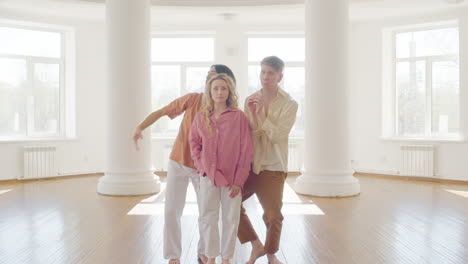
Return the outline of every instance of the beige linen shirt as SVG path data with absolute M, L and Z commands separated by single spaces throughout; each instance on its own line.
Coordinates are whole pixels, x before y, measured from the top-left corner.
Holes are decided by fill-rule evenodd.
M 253 131 L 254 145 L 255 149 L 254 151 L 253 172 L 257 174 L 261 171 L 267 170 L 272 171 L 277 171 L 288 172 L 288 136 L 295 122 L 298 106 L 297 102 L 293 100 L 291 96 L 279 87 L 277 95 L 269 105 L 266 115 L 266 119 L 262 125 Z M 245 114 L 250 121 L 253 115 L 247 107 L 247 101 L 251 96 L 262 95 L 262 89 L 247 98 L 245 102 Z

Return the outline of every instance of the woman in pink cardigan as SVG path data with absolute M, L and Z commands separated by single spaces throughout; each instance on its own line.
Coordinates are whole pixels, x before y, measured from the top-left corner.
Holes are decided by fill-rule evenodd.
M 217 256 L 222 255 L 222 264 L 229 264 L 234 252 L 239 220 L 241 200 L 241 190 L 248 176 L 253 158 L 253 143 L 248 121 L 242 111 L 237 108 L 237 97 L 233 80 L 225 74 L 218 74 L 207 83 L 200 112 L 195 117 L 190 134 L 191 154 L 201 178 L 200 183 L 200 207 L 202 231 L 205 236 L 205 254 L 208 258 L 207 264 L 214 264 Z M 220 243 L 218 223 L 220 204 L 222 209 L 222 227 L 221 250 Z

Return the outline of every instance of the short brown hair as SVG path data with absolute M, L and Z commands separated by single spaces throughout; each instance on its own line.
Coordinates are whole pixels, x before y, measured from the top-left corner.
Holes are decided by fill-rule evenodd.
M 280 73 L 283 73 L 283 70 L 285 66 L 284 62 L 279 58 L 276 56 L 267 56 L 269 57 L 265 57 L 261 62 L 261 65 L 267 65 L 273 68 Z

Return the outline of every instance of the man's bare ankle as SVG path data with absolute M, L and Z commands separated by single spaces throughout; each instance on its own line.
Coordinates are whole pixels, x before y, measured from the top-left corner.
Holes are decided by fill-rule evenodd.
M 268 263 L 273 264 L 282 264 L 281 260 L 280 262 L 279 259 L 275 256 L 277 255 L 273 254 L 267 253 L 266 256 L 267 254 Z

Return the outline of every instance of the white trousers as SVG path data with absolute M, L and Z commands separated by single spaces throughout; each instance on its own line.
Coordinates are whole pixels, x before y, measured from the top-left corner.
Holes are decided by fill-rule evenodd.
M 187 191 L 189 180 L 192 182 L 197 198 L 197 202 L 199 203 L 200 177 L 194 169 L 182 165 L 172 160 L 169 160 L 166 184 L 166 194 L 164 208 L 164 243 L 163 250 L 164 258 L 169 259 L 180 259 L 182 250 L 181 241 L 181 218 L 185 204 Z M 199 215 L 198 222 L 200 237 L 198 244 L 198 254 L 204 254 L 204 244 L 203 233 L 201 227 L 201 218 Z
M 229 197 L 229 191 L 228 187 L 215 187 L 208 177 L 200 177 L 200 196 L 199 204 L 200 208 L 202 232 L 203 232 L 205 245 L 205 255 L 210 258 L 214 258 L 220 255 L 220 252 L 223 259 L 232 259 L 234 254 L 235 246 L 240 215 L 240 206 L 242 201 L 241 194 L 239 194 L 233 198 Z M 221 206 L 222 227 L 221 242 L 221 253 L 220 250 L 220 240 L 218 222 L 219 218 L 220 204 Z

